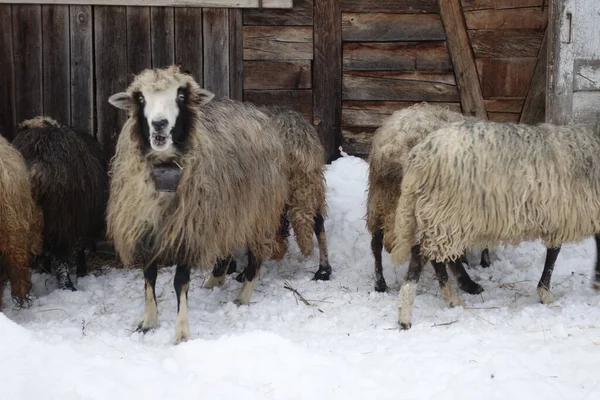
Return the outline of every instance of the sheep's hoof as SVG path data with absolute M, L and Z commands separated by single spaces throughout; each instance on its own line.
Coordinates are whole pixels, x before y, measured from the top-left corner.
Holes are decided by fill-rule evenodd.
M 412 324 L 409 322 L 407 323 L 403 322 L 399 322 L 400 330 L 409 330 L 411 328 Z
M 386 291 L 387 289 L 387 285 L 385 279 L 382 277 L 381 279 L 377 279 L 375 282 L 374 288 L 376 292 L 382 293 Z
M 88 270 L 87 266 L 83 266 L 85 267 L 77 267 L 76 272 L 76 276 L 80 278 L 83 277 L 87 276 L 88 272 Z
M 187 322 L 183 323 L 184 322 L 177 322 L 176 331 L 176 333 L 175 344 L 179 344 L 183 342 L 187 342 L 189 339 L 191 335 L 190 334 L 189 326 Z
M 205 289 L 211 289 L 215 287 L 219 287 L 223 285 L 225 281 L 226 276 L 224 275 L 217 277 L 211 275 L 204 285 Z
M 235 279 L 236 281 L 241 283 L 245 282 L 245 269 L 237 275 Z
M 554 302 L 555 300 L 555 296 L 547 289 L 543 286 L 538 286 L 537 290 L 540 301 L 543 304 L 550 304 Z
M 332 272 L 332 267 L 328 264 L 324 266 L 320 266 L 318 270 L 315 274 L 313 280 L 321 280 L 326 281 L 330 279 L 330 276 Z
M 136 332 L 144 334 L 148 333 L 149 331 L 153 329 L 153 327 L 144 327 L 143 328 L 142 323 L 140 323 L 135 331 Z
M 482 293 L 485 289 L 480 285 L 471 280 L 468 281 L 459 281 L 459 285 L 460 289 L 469 294 L 474 295 Z
M 58 288 L 62 290 L 70 290 L 73 292 L 77 291 L 77 290 L 72 283 L 73 282 L 65 282 L 67 283 L 59 284 L 58 283 Z
M 482 260 L 480 264 L 482 268 L 489 268 L 490 266 L 491 265 L 489 260 Z
M 593 283 L 593 287 L 596 291 L 600 292 L 600 281 L 597 281 Z

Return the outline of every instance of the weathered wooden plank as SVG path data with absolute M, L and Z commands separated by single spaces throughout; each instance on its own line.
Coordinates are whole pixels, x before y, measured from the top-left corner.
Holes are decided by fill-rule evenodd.
M 472 115 L 482 119 L 486 118 L 486 112 L 481 89 L 474 60 L 474 56 L 467 33 L 463 16 L 460 6 L 459 0 L 438 0 L 441 16 L 445 29 L 447 37 L 447 43 L 455 74 L 457 77 L 457 83 L 461 101 L 462 110 L 465 115 Z
M 307 89 L 312 87 L 311 60 L 293 60 L 289 61 L 244 61 L 244 89 Z
M 345 41 L 414 41 L 437 40 L 446 40 L 444 30 L 439 15 L 435 14 L 395 14 L 373 13 L 344 13 L 342 16 L 342 39 Z
M 235 100 L 242 101 L 243 97 L 244 62 L 243 59 L 243 37 L 242 14 L 242 10 L 238 9 L 229 9 L 229 27 L 230 31 L 229 35 L 230 39 L 229 59 L 230 71 L 230 90 L 229 97 Z
M 203 84 L 203 39 L 202 16 L 202 10 L 198 8 L 175 8 L 175 63 L 180 64 L 183 70 L 192 75 L 197 82 L 202 86 Z
M 125 26 L 127 22 L 127 7 L 94 7 L 95 62 L 96 107 L 97 113 L 97 139 L 103 144 L 106 155 L 110 158 L 114 153 L 114 149 L 117 137 L 127 116 L 125 111 L 116 108 L 109 104 L 108 99 L 112 94 L 123 91 L 128 87 L 127 77 L 127 42 Z
M 288 107 L 302 113 L 304 117 L 311 121 L 313 118 L 313 90 L 244 90 L 244 101 L 260 105 L 276 105 Z
M 214 93 L 218 97 L 229 97 L 230 84 L 229 81 L 230 76 L 229 69 L 229 9 L 203 9 L 203 45 L 204 56 L 203 60 L 204 64 L 204 87 Z
M 375 43 L 345 42 L 343 46 L 343 65 L 345 70 L 383 70 L 406 71 L 433 71 L 444 72 L 453 70 L 445 42 L 411 42 L 389 43 Z
M 543 6 L 547 6 L 549 4 L 549 0 L 461 0 L 463 9 L 469 11 L 473 10 L 492 9 L 519 8 L 528 7 Z
M 527 8 L 488 10 L 465 11 L 464 15 L 468 29 L 545 29 L 547 22 L 547 7 L 531 7 Z
M 351 155 L 352 155 L 364 158 L 368 158 L 374 133 L 377 129 L 374 127 L 344 127 L 342 130 L 343 141 L 342 145 L 343 151 Z
M 0 30 L 0 135 L 7 137 L 10 141 L 14 135 L 16 124 L 15 89 L 13 55 L 12 20 L 12 11 L 10 5 L 0 5 L 0 25 L 3 27 Z
M 128 75 L 129 79 L 139 73 L 143 70 L 152 67 L 152 47 L 151 26 L 151 7 L 127 7 L 127 49 Z
M 339 153 L 338 149 L 342 142 L 341 127 L 342 89 L 342 24 L 340 0 L 315 0 L 314 33 L 314 48 L 313 81 L 314 95 L 313 99 L 314 113 L 313 120 L 329 161 L 336 159 Z
M 477 60 L 477 66 L 479 73 L 483 95 L 487 98 L 492 97 L 526 97 L 532 78 L 536 63 L 537 58 L 517 58 L 513 59 L 481 59 Z
M 572 26 L 570 22 L 566 17 L 566 11 L 565 3 L 561 1 L 553 1 L 550 7 L 548 25 L 548 39 L 549 43 L 548 52 L 547 78 L 546 89 L 546 122 L 561 125 L 568 124 L 572 112 L 573 100 L 572 94 L 574 81 L 572 73 L 572 68 L 574 63 L 573 54 L 570 48 L 573 45 L 562 43 L 564 37 L 568 40 L 572 30 Z M 560 52 L 564 45 L 565 51 Z
M 244 47 L 243 52 L 244 60 L 273 60 L 296 59 L 313 59 L 313 28 L 309 26 L 271 26 L 267 27 L 257 26 L 249 26 L 243 28 Z
M 94 71 L 93 53 L 92 6 L 79 6 L 70 6 L 70 61 L 71 119 L 70 124 L 74 129 L 94 135 L 94 85 L 93 81 Z
M 41 5 L 15 5 L 12 10 L 13 24 L 13 38 L 14 60 L 16 117 L 17 122 L 43 114 L 42 62 Z
M 313 0 L 294 0 L 294 5 L 293 9 L 249 9 L 243 11 L 243 24 L 248 26 L 253 25 L 312 25 L 313 21 Z
M 594 60 L 586 60 L 576 59 L 574 63 L 574 68 L 573 72 L 574 76 L 574 91 L 600 90 L 600 59 Z M 600 53 L 598 57 L 600 58 Z
M 546 92 L 547 64 L 547 36 L 545 35 L 541 44 L 536 65 L 527 96 L 518 122 L 528 124 L 537 124 L 545 121 Z
M 163 68 L 174 64 L 174 15 L 172 7 L 151 7 L 151 27 L 152 49 L 152 64 L 153 68 Z
M 396 102 L 374 101 L 344 101 L 342 112 L 342 127 L 354 126 L 367 127 L 379 127 L 384 119 L 392 114 L 396 111 L 407 108 L 415 104 L 415 102 Z M 452 111 L 461 112 L 460 103 L 429 103 L 442 107 L 446 107 Z
M 368 100 L 391 101 L 426 101 L 455 102 L 460 100 L 457 86 L 453 84 L 453 77 L 451 73 L 445 74 L 423 73 L 379 73 L 375 72 L 358 74 L 350 72 L 345 72 L 343 77 L 342 94 L 342 100 Z
M 468 32 L 470 37 L 475 57 L 480 58 L 530 57 L 536 57 L 538 53 L 544 32 L 540 30 L 528 29 L 522 29 L 518 30 L 471 30 Z
M 492 112 L 488 112 L 488 118 L 490 121 L 499 122 L 518 122 L 520 113 L 510 113 Z
M 389 13 L 409 14 L 418 13 L 438 13 L 437 0 L 380 0 L 376 1 L 370 0 L 342 0 L 341 3 L 342 12 L 355 12 L 376 13 L 380 12 Z
M 488 113 L 492 112 L 503 113 L 520 113 L 523 107 L 524 102 L 524 98 L 498 98 L 496 99 L 486 99 L 485 102 L 486 109 Z
M 70 47 L 69 16 L 69 8 L 65 5 L 42 5 L 42 23 L 43 43 L 42 52 L 43 74 L 43 104 L 44 114 L 53 118 L 63 124 L 68 124 L 70 120 Z
M 228 8 L 232 7 L 237 8 L 257 8 L 262 6 L 264 8 L 291 8 L 293 0 L 35 0 L 35 4 L 58 4 L 81 5 L 118 6 L 160 6 L 183 7 L 201 7 Z M 33 0 L 0 0 L 0 3 L 27 4 L 31 4 Z
M 572 122 L 592 125 L 596 123 L 598 117 L 600 117 L 600 110 L 597 108 L 600 103 L 600 91 L 581 91 L 573 93 L 573 101 Z

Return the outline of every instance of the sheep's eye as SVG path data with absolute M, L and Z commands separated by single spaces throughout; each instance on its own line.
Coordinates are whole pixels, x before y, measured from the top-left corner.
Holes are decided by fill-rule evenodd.
M 177 97 L 179 101 L 184 101 L 185 99 L 185 95 L 183 93 L 179 93 Z
M 138 98 L 139 103 L 142 104 L 144 103 L 144 97 L 140 95 Z

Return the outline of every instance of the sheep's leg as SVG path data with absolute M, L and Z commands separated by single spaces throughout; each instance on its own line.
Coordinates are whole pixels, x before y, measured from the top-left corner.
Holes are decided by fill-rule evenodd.
M 448 264 L 452 272 L 456 278 L 459 285 L 460 289 L 470 294 L 478 294 L 484 291 L 483 287 L 473 281 L 467 272 L 462 264 L 460 260 L 453 261 L 449 261 Z
M 248 251 L 247 254 L 248 259 L 248 263 L 246 267 L 237 275 L 235 279 L 237 282 L 244 283 L 246 279 L 246 273 L 248 269 L 250 262 L 250 251 Z
M 222 286 L 225 281 L 226 275 L 228 271 L 232 258 L 227 256 L 226 258 L 217 260 L 217 262 L 213 269 L 211 276 L 206 282 L 204 286 L 205 288 L 209 289 L 213 288 L 217 286 Z
M 254 290 L 256 283 L 259 279 L 259 271 L 262 263 L 261 259 L 257 258 L 250 249 L 248 252 L 248 265 L 245 271 L 244 275 L 245 279 L 242 287 L 234 303 L 238 305 L 248 305 L 250 301 L 251 296 Z
M 487 249 L 483 249 L 481 253 L 481 260 L 480 264 L 482 268 L 488 268 L 491 264 L 489 252 L 489 249 L 485 248 Z
M 598 291 L 600 291 L 600 235 L 595 235 L 595 239 L 597 251 L 596 258 L 595 273 L 595 277 L 593 287 Z
M 85 242 L 82 238 L 77 244 L 75 248 L 76 248 L 76 277 L 83 277 L 87 275 L 88 271 L 88 267 L 86 261 L 85 246 Z
M 418 245 L 411 247 L 411 256 L 406 277 L 399 294 L 398 303 L 398 322 L 402 330 L 410 329 L 412 315 L 418 282 L 423 268 L 423 264 L 419 254 L 419 246 Z
M 556 260 L 560 252 L 561 246 L 553 248 L 547 248 L 547 251 L 545 263 L 542 275 L 537 288 L 538 293 L 541 303 L 548 304 L 554 302 L 555 298 L 550 291 L 551 279 Z
M 145 307 L 143 317 L 138 326 L 137 331 L 144 333 L 146 333 L 151 329 L 155 328 L 157 324 L 157 317 L 158 315 L 155 288 L 157 277 L 157 265 L 155 261 L 144 267 L 145 293 Z
M 371 248 L 375 261 L 374 271 L 375 281 L 374 289 L 378 292 L 385 292 L 387 288 L 387 284 L 383 275 L 382 264 L 383 238 L 384 234 L 382 229 L 378 229 L 372 236 L 371 244 Z
M 32 286 L 31 279 L 30 258 L 28 250 L 24 249 L 19 246 L 20 241 L 9 237 L 6 242 L 8 245 L 6 249 L 0 249 L 0 253 L 4 253 L 1 261 L 3 265 L 0 268 L 0 274 L 5 282 L 6 278 L 10 282 L 11 288 L 11 295 L 14 302 L 20 306 L 29 306 L 31 303 L 29 296 L 30 291 Z M 1 284 L 0 289 L 4 289 L 4 284 Z M 2 296 L 3 290 L 0 290 L 0 297 Z
M 448 280 L 448 274 L 446 269 L 446 265 L 443 263 L 432 261 L 433 266 L 440 286 L 440 290 L 443 298 L 448 307 L 458 306 L 463 304 L 455 290 L 453 286 Z
M 466 252 L 462 254 L 458 260 L 459 262 L 468 266 L 469 266 L 469 264 L 468 260 L 466 256 Z
M 314 220 L 314 231 L 317 238 L 319 249 L 320 262 L 318 271 L 315 274 L 313 280 L 329 280 L 332 272 L 332 268 L 329 263 L 328 259 L 327 240 L 325 230 L 324 218 L 320 210 L 317 210 Z
M 190 337 L 190 332 L 188 318 L 188 308 L 187 303 L 190 275 L 190 268 L 184 264 L 178 264 L 176 268 L 176 272 L 174 280 L 174 286 L 177 298 L 176 336 L 175 342 L 179 343 L 187 341 Z
M 231 258 L 230 261 L 229 266 L 227 272 L 228 275 L 231 274 L 235 273 L 237 270 L 237 264 L 235 260 L 236 259 Z
M 52 260 L 53 268 L 57 281 L 57 287 L 62 290 L 70 289 L 72 291 L 77 291 L 72 282 L 69 273 L 70 266 L 68 261 L 69 257 L 68 258 L 69 251 L 61 247 L 58 248 L 54 247 L 52 254 Z
M 277 231 L 276 235 L 276 239 L 278 247 L 272 257 L 273 259 L 278 261 L 282 260 L 286 253 L 288 248 L 288 238 L 290 233 L 289 228 L 290 223 L 288 217 L 288 212 L 289 206 L 286 205 L 283 211 L 280 216 L 280 224 Z

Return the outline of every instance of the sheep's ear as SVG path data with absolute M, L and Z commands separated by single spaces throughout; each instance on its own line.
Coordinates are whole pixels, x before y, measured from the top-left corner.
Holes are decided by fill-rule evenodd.
M 215 94 L 209 91 L 204 89 L 200 89 L 198 93 L 199 105 L 203 105 L 208 103 L 214 98 Z
M 124 92 L 120 92 L 109 97 L 108 101 L 112 105 L 117 108 L 127 110 L 131 110 L 135 107 L 135 103 L 130 93 Z

